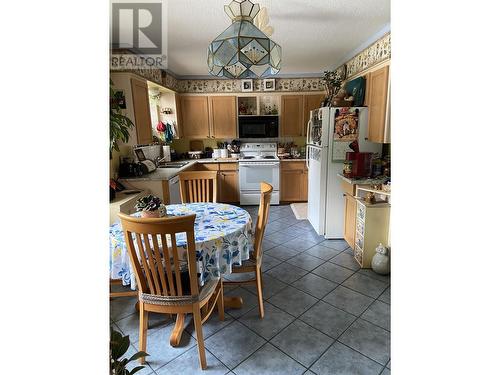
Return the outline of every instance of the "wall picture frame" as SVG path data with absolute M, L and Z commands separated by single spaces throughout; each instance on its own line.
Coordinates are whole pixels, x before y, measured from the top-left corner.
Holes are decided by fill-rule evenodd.
M 253 90 L 253 83 L 252 79 L 244 79 L 246 80 L 241 80 L 241 88 L 242 92 L 252 92 Z
M 264 89 L 264 91 L 275 91 L 275 79 L 264 79 L 263 83 Z

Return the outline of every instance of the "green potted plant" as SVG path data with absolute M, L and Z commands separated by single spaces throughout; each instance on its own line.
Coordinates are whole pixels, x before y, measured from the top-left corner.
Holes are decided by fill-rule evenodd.
M 153 195 L 148 195 L 138 199 L 136 203 L 135 207 L 138 212 L 141 212 L 141 216 L 144 218 L 156 218 L 160 217 L 160 207 L 162 206 L 162 202 L 160 198 Z
M 134 125 L 132 121 L 126 116 L 121 113 L 121 109 L 119 103 L 119 98 L 116 92 L 112 88 L 114 82 L 110 81 L 110 149 L 110 157 L 113 150 L 119 151 L 118 141 L 128 142 L 130 135 L 129 131 Z
M 322 105 L 323 106 L 331 106 L 333 99 L 338 92 L 342 84 L 342 78 L 340 74 L 336 71 L 325 71 L 324 73 L 323 82 L 327 91 L 327 95 Z
M 148 356 L 147 352 L 140 351 L 136 353 L 129 358 L 121 358 L 127 351 L 130 345 L 130 340 L 128 335 L 124 336 L 120 333 L 111 328 L 110 341 L 110 375 L 132 375 L 146 367 L 142 365 L 134 367 L 130 370 L 126 368 L 127 364 L 135 360 Z

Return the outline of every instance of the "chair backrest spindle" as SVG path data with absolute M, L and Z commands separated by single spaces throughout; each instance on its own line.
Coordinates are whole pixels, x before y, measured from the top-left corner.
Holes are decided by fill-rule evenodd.
M 183 288 L 181 277 L 182 269 L 179 249 L 176 242 L 176 233 L 186 233 L 187 245 L 187 267 L 189 274 L 190 295 L 195 296 L 199 294 L 195 254 L 194 225 L 196 215 L 189 215 L 176 217 L 158 218 L 139 218 L 119 213 L 126 240 L 127 250 L 130 257 L 140 292 L 161 296 L 184 296 L 186 292 Z
M 209 202 L 217 202 L 217 171 L 190 171 L 188 172 L 182 172 L 179 174 L 180 190 L 181 199 L 182 203 Z

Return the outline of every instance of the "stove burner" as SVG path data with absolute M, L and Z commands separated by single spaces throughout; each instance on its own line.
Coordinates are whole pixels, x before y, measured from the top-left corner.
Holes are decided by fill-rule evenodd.
M 275 159 L 275 157 L 273 156 L 264 156 L 263 159 Z
M 243 159 L 253 159 L 256 157 L 252 156 L 244 156 Z

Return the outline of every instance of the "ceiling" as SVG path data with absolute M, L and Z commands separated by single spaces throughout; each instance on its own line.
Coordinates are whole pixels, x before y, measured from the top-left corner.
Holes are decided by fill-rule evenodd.
M 271 38 L 282 46 L 282 69 L 278 76 L 286 77 L 301 76 L 318 76 L 328 69 L 336 68 L 390 30 L 390 0 L 254 0 L 262 7 L 268 7 L 269 23 L 275 30 Z M 224 5 L 230 4 L 230 0 L 167 0 L 168 24 L 168 70 L 178 77 L 187 78 L 209 78 L 206 60 L 208 44 L 230 25 L 231 21 L 224 11 Z

